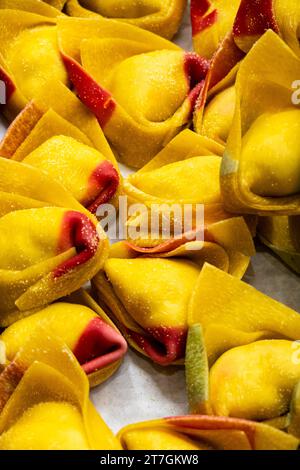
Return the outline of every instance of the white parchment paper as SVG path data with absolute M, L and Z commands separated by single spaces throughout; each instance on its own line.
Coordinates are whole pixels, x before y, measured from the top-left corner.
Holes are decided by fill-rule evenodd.
M 130 350 L 118 372 L 109 380 L 91 392 L 91 397 L 98 410 L 110 427 L 116 432 L 124 426 L 135 422 L 163 417 L 183 414 L 187 413 L 187 404 L 185 388 L 184 368 L 172 367 L 164 368 L 154 365 L 148 360 L 137 353 Z M 257 245 L 258 253 L 254 258 L 244 280 L 261 291 L 295 309 L 300 312 L 300 288 L 299 277 L 282 264 L 272 253 L 262 246 Z M 187 50 L 191 50 L 191 33 L 188 12 L 187 12 L 180 32 L 175 41 Z M 0 119 L 0 137 L 4 134 L 6 127 L 5 121 Z M 122 166 L 124 176 L 128 175 L 131 171 Z

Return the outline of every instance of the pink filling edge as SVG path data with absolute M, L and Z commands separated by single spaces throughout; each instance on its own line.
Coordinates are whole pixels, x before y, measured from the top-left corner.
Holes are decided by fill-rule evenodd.
M 208 0 L 191 0 L 191 13 L 192 33 L 193 37 L 195 36 L 204 30 L 209 28 L 218 21 L 218 10 L 216 9 L 212 11 L 206 15 L 212 3 Z
M 127 351 L 127 343 L 123 336 L 109 325 L 104 322 L 101 318 L 97 317 L 90 321 L 78 340 L 73 352 L 83 369 L 87 375 L 91 374 L 101 369 L 122 359 Z
M 279 29 L 276 20 L 273 8 L 273 0 L 256 0 L 254 3 L 253 0 L 242 0 L 234 23 L 233 31 L 234 37 L 249 36 L 253 36 L 262 35 L 266 30 L 271 29 L 278 33 L 279 33 Z
M 116 104 L 110 93 L 100 86 L 83 68 L 78 62 L 65 54 L 61 53 L 63 61 L 67 71 L 69 79 L 75 88 L 79 98 L 93 113 L 97 118 L 101 127 L 104 128 L 110 120 L 116 107 Z
M 197 230 L 193 230 L 193 231 L 186 233 L 180 238 L 176 238 L 170 239 L 154 247 L 140 247 L 130 242 L 124 242 L 128 248 L 136 253 L 148 255 L 169 253 L 170 252 L 189 242 L 195 241 L 198 233 Z M 204 230 L 204 241 L 209 242 L 213 242 L 214 240 L 208 229 L 205 225 Z
M 67 211 L 62 222 L 60 239 L 58 245 L 58 253 L 62 253 L 73 247 L 77 249 L 77 254 L 72 258 L 64 262 L 53 271 L 53 275 L 55 279 L 59 278 L 76 268 L 84 264 L 94 256 L 97 250 L 100 240 L 96 228 L 90 219 L 84 214 L 74 211 Z
M 250 444 L 251 448 L 255 450 L 255 432 L 256 434 L 255 424 L 250 421 L 242 419 L 237 418 L 225 417 L 202 415 L 194 415 L 190 416 L 189 415 L 185 416 L 170 417 L 164 418 L 170 425 L 175 426 L 179 426 L 183 428 L 189 428 L 194 429 L 223 431 L 230 430 L 237 430 L 245 432 Z
M 120 178 L 118 172 L 110 161 L 104 161 L 95 169 L 89 179 L 89 185 L 96 188 L 101 191 L 94 201 L 87 204 L 87 207 L 90 212 L 94 214 L 96 213 L 99 206 L 108 202 L 115 194 L 118 188 L 120 182 Z
M 186 52 L 184 55 L 184 71 L 190 91 L 188 97 L 191 107 L 191 113 L 193 112 L 198 98 L 203 88 L 205 83 L 205 79 L 209 70 L 210 62 L 206 59 L 200 56 L 194 52 Z
M 153 361 L 162 366 L 167 366 L 178 360 L 183 358 L 185 354 L 185 350 L 187 334 L 187 329 L 183 327 L 174 328 L 176 327 L 158 327 L 156 328 L 149 328 L 145 329 L 145 335 L 134 332 L 130 330 L 127 330 L 127 335 L 131 337 L 138 347 L 142 349 Z

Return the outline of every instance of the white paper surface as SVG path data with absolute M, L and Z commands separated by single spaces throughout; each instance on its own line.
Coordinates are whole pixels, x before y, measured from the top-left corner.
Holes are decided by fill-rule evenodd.
M 172 367 L 164 368 L 153 364 L 148 360 L 137 353 L 130 350 L 118 372 L 105 383 L 95 389 L 91 393 L 92 400 L 107 423 L 116 433 L 125 425 L 140 421 L 162 417 L 178 415 L 187 413 L 187 403 L 185 389 L 184 368 Z M 274 255 L 259 244 L 257 254 L 253 259 L 250 267 L 244 279 L 259 290 L 295 309 L 300 312 L 300 292 L 299 277 L 282 264 Z M 175 41 L 186 49 L 191 51 L 191 34 L 189 22 L 187 13 L 180 32 Z M 0 116 L 0 138 L 6 129 L 4 121 Z M 126 177 L 131 171 L 122 166 L 122 172 Z

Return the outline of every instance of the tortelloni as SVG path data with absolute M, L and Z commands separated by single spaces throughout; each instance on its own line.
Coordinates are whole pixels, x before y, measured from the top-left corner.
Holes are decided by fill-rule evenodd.
M 93 281 L 93 285 L 98 295 L 98 301 L 102 307 L 117 323 L 131 346 L 138 351 L 160 365 L 166 365 L 182 363 L 184 357 L 187 328 L 187 311 L 189 299 L 201 269 L 198 263 L 187 257 L 183 259 L 173 257 L 173 253 L 162 255 L 162 258 L 138 257 L 138 253 L 124 244 L 112 246 L 110 257 L 104 267 L 104 272 L 100 272 Z M 185 247 L 180 252 L 185 252 Z M 180 297 L 178 294 L 180 288 Z
M 57 40 L 56 17 L 60 11 L 38 2 L 29 1 L 27 6 L 21 0 L 14 2 L 7 0 L 0 7 L 0 78 L 6 85 L 6 103 L 3 108 L 5 114 L 11 120 L 23 109 L 27 102 L 36 96 L 40 90 L 47 86 L 52 80 L 68 84 L 68 76 L 59 52 Z
M 300 130 L 300 109 L 292 109 L 271 113 L 267 112 L 258 117 L 243 138 L 242 145 L 243 147 L 241 156 L 242 166 L 242 171 L 244 168 L 244 180 L 248 187 L 257 195 L 263 197 L 283 197 L 296 195 L 300 190 L 300 146 L 298 137 Z
M 153 32 L 170 40 L 175 35 L 179 28 L 186 5 L 186 0 L 92 0 L 68 0 L 66 3 L 66 12 L 71 16 L 92 16 L 99 15 L 105 18 L 119 20 L 139 27 Z
M 201 242 L 183 237 L 179 240 L 173 239 L 152 248 L 142 248 L 126 242 L 121 242 L 111 247 L 110 256 L 104 266 L 104 270 L 98 273 L 92 282 L 101 306 L 118 324 L 131 346 L 160 365 L 179 364 L 184 360 L 189 304 L 203 265 L 207 261 L 239 277 L 243 275 L 249 264 L 249 256 L 254 250 L 251 235 L 245 222 L 241 217 L 234 220 L 226 220 L 215 224 L 208 228 L 212 235 L 212 241 Z M 243 233 L 248 235 L 238 245 L 231 235 L 235 233 Z
M 110 20 L 90 18 L 59 18 L 58 23 L 58 31 L 60 47 L 69 78 L 73 84 L 81 100 L 94 112 L 100 123 L 104 133 L 121 162 L 138 169 L 150 160 L 176 135 L 190 122 L 196 99 L 202 86 L 208 67 L 208 62 L 194 53 L 187 53 L 177 46 L 153 34 L 130 25 Z
M 121 430 L 118 435 L 124 450 L 188 450 L 192 451 L 241 450 L 297 450 L 299 443 L 298 439 L 268 425 L 245 420 L 222 417 L 200 415 L 196 416 L 188 415 L 162 419 L 129 425 Z
M 138 204 L 132 206 L 132 213 L 137 208 L 136 214 L 130 215 L 127 222 L 128 234 L 128 239 L 145 254 L 155 255 L 158 253 L 169 252 L 172 247 L 183 245 L 188 239 L 193 240 L 203 231 L 204 247 L 199 252 L 205 260 L 210 251 L 213 263 L 237 276 L 242 277 L 246 270 L 251 256 L 255 251 L 252 238 L 256 220 L 251 218 L 236 217 L 224 210 L 220 189 L 219 176 L 223 150 L 223 146 L 212 140 L 196 134 L 189 130 L 185 130 L 173 139 L 157 156 L 138 172 L 128 177 L 124 182 L 124 190 L 131 204 Z M 204 219 L 200 218 L 200 208 Z M 239 240 L 235 237 L 238 232 Z M 139 203 L 143 204 L 139 210 Z
M 298 313 L 262 294 L 241 281 L 207 264 L 203 268 L 198 280 L 191 302 L 188 321 L 191 326 L 188 338 L 186 357 L 186 371 L 189 399 L 191 411 L 197 413 L 204 410 L 209 414 L 261 421 L 265 421 L 274 426 L 295 434 L 293 423 L 299 419 L 298 409 L 300 374 L 299 345 L 296 341 L 299 335 L 300 321 Z M 217 291 L 219 295 L 212 298 L 212 291 Z
M 300 211 L 300 148 L 298 136 L 300 129 L 300 108 L 292 103 L 294 77 L 300 75 L 300 60 L 274 32 L 268 30 L 253 47 L 241 65 L 237 76 L 236 89 L 236 110 L 222 164 L 221 175 L 221 186 L 224 203 L 227 210 L 265 215 L 297 215 Z
M 31 315 L 16 322 L 5 330 L 0 336 L 0 341 L 4 344 L 6 363 L 11 362 L 29 337 L 41 327 L 54 336 L 60 338 L 73 353 L 87 375 L 91 386 L 95 386 L 109 378 L 118 368 L 127 349 L 126 342 L 117 329 L 104 312 L 89 295 L 85 290 L 76 293 L 62 301 L 53 304 Z M 31 346 L 33 349 L 37 338 L 35 334 L 32 338 Z
M 293 342 L 286 340 L 276 340 L 259 341 L 231 349 L 222 355 L 211 368 L 210 375 L 210 400 L 213 413 L 222 416 L 233 416 L 261 421 L 280 417 L 288 412 L 293 392 L 300 380 L 300 361 L 293 361 Z
M 0 449 L 5 450 L 115 450 L 121 449 L 120 443 L 98 414 L 89 399 L 88 379 L 70 351 L 61 341 L 50 335 L 48 331 L 41 328 L 29 336 L 11 363 L 6 366 L 0 375 Z
M 1 292 L 3 292 L 0 324 L 4 326 L 27 314 L 27 310 L 40 307 L 64 295 L 71 293 L 92 277 L 101 268 L 108 250 L 108 242 L 104 233 L 97 225 L 97 220 L 78 203 L 66 189 L 38 169 L 9 159 L 0 158 L 0 216 L 2 249 L 1 254 Z
M 71 293 L 78 289 L 101 269 L 107 256 L 109 243 L 106 236 L 92 216 L 80 211 L 58 207 L 41 207 L 37 208 L 20 210 L 7 213 L 0 218 L 1 253 L 0 258 L 0 289 L 1 293 L 0 326 L 6 326 L 61 297 Z
M 115 195 L 119 186 L 120 178 L 115 163 L 107 149 L 104 136 L 104 144 L 96 148 L 89 138 L 79 129 L 50 108 L 43 113 L 35 103 L 31 101 L 12 124 L 0 145 L 0 154 L 15 161 L 19 161 L 39 169 L 45 172 L 56 181 L 64 186 L 73 196 L 77 201 L 94 213 L 101 204 L 109 202 Z M 21 165 L 18 170 L 22 171 Z

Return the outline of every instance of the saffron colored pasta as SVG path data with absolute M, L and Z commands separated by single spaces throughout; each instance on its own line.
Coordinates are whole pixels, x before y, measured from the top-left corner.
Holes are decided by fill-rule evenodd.
M 293 92 L 292 84 L 295 78 L 300 72 L 300 60 L 274 32 L 268 31 L 258 40 L 240 66 L 235 87 L 236 93 L 236 109 L 227 145 L 222 163 L 221 176 L 221 187 L 225 208 L 230 211 L 252 213 L 264 215 L 297 215 L 299 211 L 300 173 L 300 152 L 298 136 L 300 111 L 299 106 L 293 104 L 291 99 Z
M 175 35 L 179 28 L 186 5 L 186 0 L 130 0 L 67 0 L 66 5 L 66 12 L 71 16 L 76 16 L 80 17 L 100 15 L 105 18 L 119 20 L 150 31 L 168 39 L 170 39 Z
M 226 36 L 232 35 L 236 44 L 240 50 L 247 53 L 259 38 L 270 28 L 279 35 L 294 51 L 299 57 L 299 36 L 300 8 L 298 0 L 255 0 L 234 0 L 230 2 L 223 0 L 191 0 L 191 16 L 194 48 L 201 55 L 208 58 L 212 57 Z
M 236 102 L 235 95 L 235 84 L 237 73 L 245 54 L 235 45 L 232 35 L 225 38 L 211 61 L 209 70 L 205 80 L 205 84 L 201 91 L 195 107 L 194 118 L 194 130 L 199 134 L 210 138 L 224 145 L 226 144 L 231 128 L 234 116 Z
M 119 442 L 115 437 L 99 415 L 89 399 L 89 389 L 87 377 L 69 349 L 60 341 L 41 328 L 33 333 L 19 351 L 12 362 L 4 368 L 0 376 L 0 448 L 4 450 L 82 450 L 121 449 Z
M 194 48 L 200 55 L 210 59 L 215 53 L 226 36 L 231 33 L 237 13 L 241 3 L 241 0 L 234 0 L 229 2 L 226 0 L 191 0 L 191 16 L 193 40 Z
M 254 3 L 250 0 L 241 0 L 240 7 L 234 25 L 233 32 L 236 43 L 241 50 L 248 52 L 252 46 L 256 41 L 267 29 L 273 29 L 299 57 L 300 53 L 299 41 L 300 7 L 298 0 L 259 0 Z
M 0 146 L 0 155 L 22 162 L 46 172 L 52 178 L 63 185 L 74 197 L 80 203 L 95 213 L 100 205 L 109 202 L 115 195 L 118 189 L 120 178 L 114 164 L 105 156 L 106 148 L 105 144 L 100 150 L 94 148 L 92 143 L 87 136 L 71 123 L 62 117 L 51 108 L 44 114 L 35 103 L 31 102 L 19 115 L 10 127 Z
M 69 78 L 84 104 L 94 112 L 108 140 L 120 161 L 135 168 L 140 168 L 151 159 L 184 127 L 188 125 L 191 119 L 195 102 L 200 90 L 208 68 L 208 62 L 194 53 L 187 53 L 174 44 L 148 32 L 123 23 L 98 18 L 59 18 L 58 23 L 58 34 L 60 47 Z
M 189 323 L 191 327 L 188 338 L 186 357 L 186 373 L 190 407 L 192 412 L 234 417 L 259 421 L 265 421 L 288 432 L 291 421 L 295 419 L 292 410 L 295 406 L 300 372 L 296 339 L 300 329 L 299 315 L 294 311 L 257 291 L 252 287 L 206 263 L 199 277 L 190 306 L 189 315 Z M 219 295 L 212 299 L 212 289 L 217 289 Z M 201 300 L 201 309 L 198 307 Z
M 7 118 L 11 120 L 25 107 L 26 103 L 37 95 L 43 89 L 47 88 L 51 82 L 56 81 L 68 85 L 68 76 L 59 52 L 57 38 L 56 17 L 51 15 L 43 16 L 42 7 L 48 7 L 40 2 L 35 3 L 30 1 L 26 12 L 26 6 L 22 9 L 18 9 L 18 3 L 4 1 L 2 6 L 0 2 L 0 41 L 1 45 L 0 58 L 0 79 L 6 84 L 6 103 L 2 107 Z M 55 9 L 50 9 L 54 12 L 60 13 Z M 26 2 L 21 2 L 21 6 Z
M 192 451 L 211 450 L 296 450 L 299 443 L 298 439 L 283 432 L 261 423 L 233 418 L 229 418 L 199 415 L 187 415 L 162 419 L 135 424 L 125 427 L 118 434 L 124 449 L 129 450 L 188 450 Z
M 35 309 L 41 308 L 51 302 L 78 289 L 101 269 L 108 253 L 108 240 L 99 227 L 97 230 L 97 221 L 84 213 L 75 210 L 58 207 L 42 207 L 9 212 L 0 218 L 1 249 L 0 266 L 0 283 L 1 297 L 0 322 L 1 326 L 6 326 L 27 315 Z
M 183 237 L 179 240 L 170 240 L 153 248 L 141 248 L 136 245 L 120 242 L 111 248 L 110 257 L 104 266 L 104 270 L 93 279 L 93 285 L 98 295 L 98 301 L 105 311 L 112 317 L 127 339 L 130 345 L 146 356 L 161 365 L 181 363 L 184 357 L 188 320 L 189 303 L 196 285 L 203 264 L 207 261 L 238 276 L 243 275 L 249 263 L 249 256 L 237 251 L 237 247 L 227 246 L 227 251 L 221 244 L 221 238 L 225 244 L 235 243 L 228 233 L 248 231 L 248 228 L 243 219 L 232 219 L 212 226 L 212 231 L 219 242 L 201 242 L 194 240 L 187 240 Z M 252 239 L 250 235 L 248 249 L 253 249 Z
M 255 228 L 255 218 L 248 218 L 236 217 L 224 210 L 219 181 L 219 176 L 222 159 L 223 146 L 208 138 L 197 135 L 189 130 L 185 130 L 173 139 L 157 156 L 138 172 L 128 177 L 124 184 L 124 190 L 131 204 L 137 204 L 136 208 L 137 214 L 130 215 L 127 222 L 128 236 L 133 244 L 142 248 L 141 253 L 155 256 L 159 253 L 168 252 L 179 246 L 184 246 L 188 240 L 199 240 L 201 229 L 203 230 L 204 247 L 198 252 L 198 257 L 205 259 L 210 251 L 213 263 L 237 276 L 242 277 L 249 263 L 249 257 L 255 252 L 252 237 Z M 170 223 L 172 231 L 164 231 L 164 225 L 167 219 Z M 204 221 L 200 219 L 199 208 L 202 209 Z M 190 210 L 189 217 L 189 224 L 187 224 L 187 206 Z M 238 232 L 240 241 L 235 238 Z M 156 217 L 157 222 L 157 228 L 154 222 Z M 138 207 L 141 202 L 143 209 Z M 152 233 L 155 228 L 158 233 Z
M 82 290 L 68 298 L 63 302 L 55 303 L 38 312 L 16 322 L 5 330 L 0 337 L 5 348 L 7 361 L 12 361 L 27 339 L 37 330 L 42 327 L 54 336 L 60 338 L 71 350 L 87 375 L 91 386 L 95 386 L 109 378 L 118 368 L 127 349 L 126 342 L 116 328 L 103 311 L 89 295 L 88 293 Z M 34 348 L 34 342 L 37 338 L 34 335 L 31 346 Z

